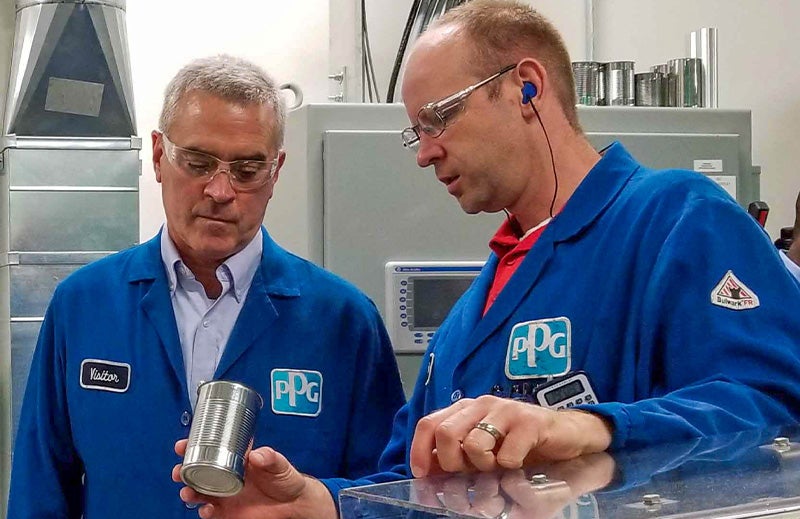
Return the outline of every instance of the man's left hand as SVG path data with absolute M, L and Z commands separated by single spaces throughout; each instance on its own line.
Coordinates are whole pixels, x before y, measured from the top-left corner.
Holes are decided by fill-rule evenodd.
M 555 411 L 528 403 L 486 395 L 473 399 L 463 399 L 448 407 L 422 418 L 417 424 L 410 452 L 410 465 L 415 478 L 443 472 L 491 471 L 500 468 L 515 469 L 546 460 L 568 460 L 584 454 L 605 451 L 612 441 L 611 426 L 600 416 L 577 410 Z

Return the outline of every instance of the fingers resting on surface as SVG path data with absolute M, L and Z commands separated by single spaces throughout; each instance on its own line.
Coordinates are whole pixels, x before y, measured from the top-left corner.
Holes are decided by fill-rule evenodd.
M 611 428 L 601 417 L 580 411 L 556 411 L 523 402 L 486 395 L 473 399 L 462 399 L 449 407 L 435 412 L 421 419 L 417 425 L 410 452 L 410 463 L 413 475 L 419 477 L 445 472 L 491 471 L 500 468 L 519 468 L 541 460 L 559 460 L 570 459 L 585 453 L 605 450 L 611 442 Z

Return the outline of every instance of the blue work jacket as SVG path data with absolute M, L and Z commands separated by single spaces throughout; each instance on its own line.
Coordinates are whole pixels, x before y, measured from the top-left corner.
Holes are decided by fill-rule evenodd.
M 172 451 L 175 441 L 188 436 L 192 411 L 187 391 L 182 354 L 158 238 L 86 266 L 59 285 L 48 308 L 35 351 L 13 457 L 9 519 L 59 517 L 98 519 L 198 517 L 178 498 L 181 485 L 170 480 L 171 467 L 182 460 Z M 214 378 L 239 381 L 257 390 L 265 401 L 257 422 L 254 445 L 269 445 L 285 455 L 300 471 L 315 476 L 361 477 L 373 472 L 390 433 L 393 415 L 404 402 L 399 375 L 385 328 L 373 303 L 349 283 L 282 249 L 263 231 L 263 256 Z M 129 382 L 109 389 L 105 380 L 86 372 L 88 362 L 129 376 Z
M 800 291 L 763 229 L 719 186 L 701 174 L 679 170 L 653 170 L 642 166 L 617 142 L 604 154 L 539 238 L 486 314 L 482 313 L 499 259 L 492 253 L 478 278 L 456 304 L 430 343 L 411 399 L 395 419 L 392 438 L 379 463 L 383 472 L 357 482 L 338 479 L 325 480 L 330 490 L 410 476 L 408 455 L 417 420 L 462 398 L 489 394 L 495 386 L 506 387 L 526 374 L 524 339 L 534 344 L 539 359 L 563 363 L 556 368 L 587 373 L 600 403 L 576 406 L 606 417 L 613 426 L 612 450 L 796 422 L 800 417 Z M 558 352 L 568 351 L 568 357 L 547 356 L 542 340 L 546 335 Z

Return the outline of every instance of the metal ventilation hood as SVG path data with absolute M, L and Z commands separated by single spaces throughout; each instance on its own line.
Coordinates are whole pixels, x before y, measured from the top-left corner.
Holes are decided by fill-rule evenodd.
M 129 137 L 136 134 L 136 127 L 125 17 L 125 0 L 16 0 L 16 15 L 15 34 L 4 127 L 5 135 L 32 136 Z

